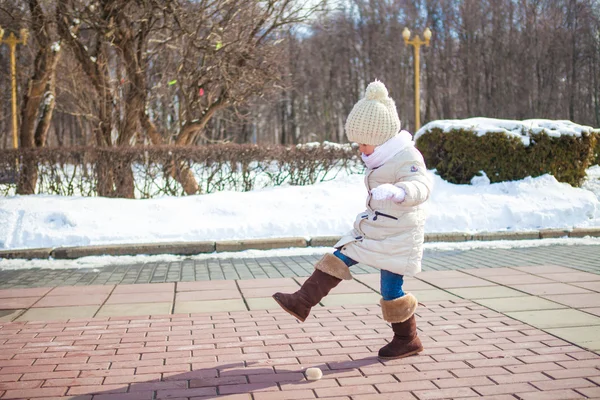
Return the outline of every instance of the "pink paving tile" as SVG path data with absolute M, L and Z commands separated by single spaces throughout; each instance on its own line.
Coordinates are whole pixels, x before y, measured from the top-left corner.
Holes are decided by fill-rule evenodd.
M 6 298 L 0 299 L 0 309 L 23 309 L 31 307 L 39 298 L 37 297 L 24 297 L 20 298 Z
M 559 266 L 549 265 L 541 265 L 536 266 L 532 266 L 510 267 L 516 270 L 532 274 L 537 274 L 535 275 L 544 274 L 562 273 L 566 273 L 579 272 L 576 269 Z
M 345 281 L 340 283 L 340 284 L 330 291 L 330 294 L 341 294 L 364 293 L 372 293 L 373 291 L 372 289 L 354 280 L 349 281 Z
M 467 278 L 472 277 L 465 272 L 453 270 L 451 271 L 428 271 L 420 272 L 417 277 L 421 280 L 427 281 L 431 279 L 435 279 L 439 280 L 444 279 Z
M 177 282 L 176 288 L 177 292 L 193 291 L 214 290 L 238 290 L 237 286 L 236 281 L 232 280 L 213 280 L 211 281 L 182 282 Z
M 573 286 L 576 286 L 582 288 L 597 292 L 600 292 L 600 281 L 595 281 L 593 282 L 575 282 L 569 283 Z
M 33 308 L 48 307 L 75 306 L 97 305 L 101 305 L 105 301 L 109 294 L 91 294 L 89 295 L 84 295 L 78 296 L 74 295 L 58 296 L 52 296 L 48 295 L 44 297 L 33 306 Z
M 441 288 L 458 288 L 475 287 L 493 286 L 497 285 L 493 282 L 479 278 L 470 276 L 467 276 L 459 278 L 429 278 L 421 279 L 426 282 Z
M 118 284 L 113 293 L 114 294 L 120 294 L 143 293 L 168 292 L 173 292 L 175 287 L 175 283 L 152 283 L 150 284 L 139 284 L 119 285 Z
M 35 288 L 13 289 L 6 289 L 0 290 L 0 299 L 14 298 L 33 297 L 39 298 L 43 296 L 49 292 L 53 288 L 49 287 L 44 288 Z
M 589 273 L 587 272 L 574 271 L 568 273 L 546 274 L 539 274 L 539 276 L 558 282 L 568 283 L 571 282 L 589 282 L 600 281 L 600 274 Z
M 243 298 L 237 288 L 234 290 L 214 290 L 194 291 L 178 292 L 176 295 L 176 301 L 191 301 L 214 300 L 239 299 Z
M 48 294 L 48 296 L 61 296 L 74 295 L 91 295 L 108 294 L 114 289 L 115 285 L 92 285 L 88 286 L 72 286 L 56 287 L 51 290 Z
M 247 298 L 260 298 L 269 297 L 276 292 L 289 293 L 294 293 L 300 288 L 299 284 L 294 286 L 285 286 L 274 288 L 247 288 L 241 289 L 243 296 Z
M 425 282 L 418 279 L 410 278 L 405 278 L 403 288 L 405 287 L 407 291 L 408 290 L 421 290 L 434 289 L 431 285 Z M 377 288 L 377 290 L 379 290 L 379 286 Z M 378 280 L 378 285 L 380 283 Z
M 275 278 L 271 279 L 255 279 L 241 280 L 237 281 L 239 286 L 241 289 L 248 288 L 275 288 L 283 286 L 293 286 L 297 283 L 291 278 Z
M 593 314 L 597 316 L 600 316 L 600 307 L 594 307 L 592 308 L 586 308 L 585 310 L 581 310 L 583 311 Z
M 512 288 L 518 290 L 531 294 L 536 295 L 540 295 L 567 294 L 592 293 L 585 289 L 577 287 L 572 285 L 561 283 L 552 283 L 550 284 L 528 284 L 522 285 L 516 284 L 512 285 L 506 285 Z
M 485 278 L 490 281 L 501 284 L 506 285 L 511 284 L 515 285 L 520 284 L 533 284 L 550 283 L 554 283 L 554 280 L 546 279 L 540 276 L 528 274 L 521 274 L 519 275 L 513 275 L 491 276 Z
M 497 268 L 482 268 L 468 269 L 464 271 L 464 272 L 474 276 L 483 277 L 501 276 L 508 275 L 523 275 L 527 273 L 520 271 L 507 267 L 499 267 Z
M 105 304 L 121 304 L 144 303 L 172 302 L 174 296 L 173 291 L 157 291 L 152 293 L 144 292 L 133 293 L 117 294 L 112 294 L 108 299 Z
M 554 371 L 561 374 L 548 390 L 557 391 L 579 386 L 583 381 L 597 383 L 599 359 L 592 353 L 581 350 L 573 354 L 573 347 L 525 324 L 513 325 L 511 319 L 466 300 L 429 302 L 418 314 L 417 322 L 426 351 L 420 355 L 381 363 L 373 354 L 383 342 L 379 331 L 389 340 L 390 327 L 379 317 L 379 307 L 363 306 L 324 308 L 315 311 L 310 321 L 300 324 L 284 316 L 283 312 L 242 312 L 184 316 L 155 315 L 150 319 L 122 318 L 112 321 L 90 319 L 66 323 L 8 324 L 0 325 L 0 355 L 8 350 L 12 358 L 0 361 L 0 381 L 5 378 L 3 384 L 34 385 L 44 380 L 66 390 L 69 383 L 73 385 L 67 393 L 100 393 L 108 399 L 152 398 L 153 390 L 158 390 L 158 398 L 199 397 L 215 398 L 217 385 L 221 393 L 237 393 L 249 400 L 251 390 L 255 399 L 300 399 L 304 396 L 325 396 L 336 399 L 393 399 L 410 398 L 394 392 L 383 394 L 375 390 L 409 390 L 420 398 L 440 399 L 476 396 L 478 391 L 502 400 L 511 394 L 538 390 L 528 382 L 539 386 Z M 14 386 L 10 395 L 14 398 L 27 398 L 33 396 L 59 396 L 65 393 Z M 321 366 L 326 377 L 318 382 L 304 382 L 302 372 L 308 366 Z M 94 354 L 85 346 L 96 346 L 97 342 L 110 349 L 128 350 L 118 354 Z M 541 349 L 552 350 L 552 358 L 516 359 L 516 354 L 541 353 Z M 96 336 L 98 340 L 88 339 L 70 343 L 80 334 Z M 109 393 L 126 387 L 127 383 L 132 383 L 128 393 Z M 177 389 L 189 379 L 193 389 Z M 78 355 L 63 355 L 67 345 Z M 74 338 L 65 339 L 61 334 L 72 330 Z M 363 334 L 353 330 L 356 326 L 369 328 Z M 123 342 L 98 342 L 113 337 Z M 233 356 L 230 360 L 216 361 L 222 356 Z M 21 384 L 16 376 L 24 373 L 29 376 L 20 378 Z M 556 384 L 561 378 L 572 380 Z M 272 356 L 282 351 L 281 358 Z M 340 350 L 328 354 L 327 349 Z M 54 349 L 57 357 L 49 357 Z M 496 383 L 487 380 L 494 376 Z
M 380 273 L 372 273 L 370 274 L 358 274 L 353 276 L 353 278 L 358 280 L 361 281 L 379 282 L 380 278 Z M 415 279 L 413 278 L 408 278 L 408 277 L 405 279 Z
M 542 296 L 545 298 L 552 301 L 562 304 L 567 305 L 573 308 L 581 308 L 596 307 L 600 305 L 600 293 L 590 293 L 588 294 L 566 294 L 558 295 Z

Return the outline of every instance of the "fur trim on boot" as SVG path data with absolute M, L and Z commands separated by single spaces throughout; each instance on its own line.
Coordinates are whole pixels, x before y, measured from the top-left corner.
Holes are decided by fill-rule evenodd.
M 391 323 L 400 323 L 409 319 L 416 311 L 418 304 L 416 297 L 409 293 L 408 293 L 401 297 L 388 301 L 381 299 L 380 302 L 384 320 Z
M 349 268 L 344 262 L 332 254 L 327 253 L 319 260 L 315 266 L 315 269 L 319 270 L 326 273 L 339 279 L 346 280 L 351 280 L 352 278 Z

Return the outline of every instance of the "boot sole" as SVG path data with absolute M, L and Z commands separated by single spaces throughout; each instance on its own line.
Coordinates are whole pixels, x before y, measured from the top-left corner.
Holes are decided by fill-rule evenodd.
M 425 349 L 422 347 L 419 349 L 415 350 L 411 352 L 405 353 L 401 355 L 393 357 L 386 357 L 378 356 L 379 359 L 384 360 L 392 360 L 399 359 L 415 355 L 423 351 Z
M 305 317 L 304 319 L 299 316 L 290 310 L 285 307 L 284 306 L 275 296 L 272 296 L 272 297 L 282 309 L 299 320 L 299 321 L 303 322 L 305 321 Z

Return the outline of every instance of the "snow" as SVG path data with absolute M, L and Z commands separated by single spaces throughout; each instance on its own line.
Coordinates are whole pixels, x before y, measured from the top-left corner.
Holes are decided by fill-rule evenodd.
M 591 167 L 587 171 L 587 175 L 585 180 L 582 186 L 582 188 L 590 191 L 596 195 L 596 196 L 600 201 L 600 165 L 596 165 Z
M 540 119 L 518 120 L 509 120 L 478 117 L 460 120 L 438 120 L 430 122 L 417 131 L 414 136 L 414 141 L 426 132 L 434 128 L 438 128 L 447 133 L 454 129 L 461 129 L 472 131 L 480 136 L 493 132 L 498 132 L 521 139 L 525 146 L 530 145 L 530 133 L 537 134 L 543 132 L 552 137 L 558 137 L 562 135 L 567 135 L 580 137 L 583 132 L 600 131 L 588 126 L 579 125 L 567 120 L 554 120 Z
M 52 46 L 51 44 L 51 49 L 53 52 L 57 52 L 60 51 L 60 43 L 58 40 L 57 42 L 53 42 Z
M 43 195 L 0 197 L 0 249 L 36 248 L 47 247 L 178 241 L 205 241 L 285 237 L 309 237 L 327 235 L 342 235 L 351 229 L 356 214 L 364 210 L 366 193 L 362 174 L 340 176 L 330 181 L 308 186 L 284 186 L 265 188 L 248 192 L 224 191 L 210 194 L 184 197 L 166 197 L 142 200 L 83 197 L 67 197 Z M 600 176 L 600 167 L 593 167 L 586 188 L 574 188 L 548 175 L 516 181 L 491 184 L 482 178 L 473 185 L 455 185 L 444 181 L 432 171 L 435 187 L 428 205 L 427 232 L 529 231 L 547 228 L 564 228 L 600 226 L 600 185 L 594 176 Z
M 54 99 L 54 95 L 52 93 L 48 92 L 45 94 L 44 105 L 46 106 L 50 105 L 50 104 Z

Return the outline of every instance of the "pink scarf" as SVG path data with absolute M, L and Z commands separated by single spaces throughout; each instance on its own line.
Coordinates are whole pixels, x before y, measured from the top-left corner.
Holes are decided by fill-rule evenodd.
M 367 156 L 363 153 L 361 157 L 369 169 L 373 169 L 378 168 L 408 146 L 414 146 L 414 142 L 412 140 L 412 136 L 409 132 L 402 130 L 396 135 L 381 145 L 376 147 L 374 151 L 371 155 Z

